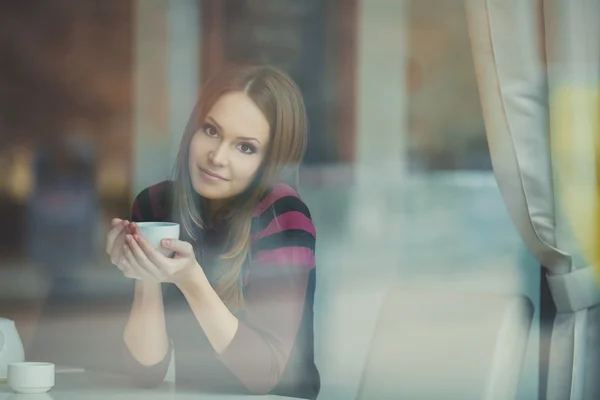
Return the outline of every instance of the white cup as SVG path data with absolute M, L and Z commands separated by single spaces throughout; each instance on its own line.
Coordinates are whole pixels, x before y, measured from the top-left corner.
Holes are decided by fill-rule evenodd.
M 35 362 L 17 362 L 8 365 L 8 384 L 11 389 L 18 393 L 29 394 L 36 394 L 45 393 L 51 389 L 55 383 L 55 367 L 53 363 Z
M 180 231 L 180 226 L 178 223 L 168 222 L 136 222 L 137 230 L 140 235 L 151 245 L 158 250 L 165 256 L 171 256 L 173 252 L 161 246 L 160 242 L 164 239 L 179 239 Z

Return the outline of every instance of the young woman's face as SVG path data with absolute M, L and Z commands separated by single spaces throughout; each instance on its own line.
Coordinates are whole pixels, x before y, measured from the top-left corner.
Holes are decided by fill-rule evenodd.
M 189 168 L 192 185 L 198 194 L 210 200 L 224 200 L 229 199 L 243 192 L 253 180 L 265 156 L 270 138 L 270 125 L 261 111 L 250 98 L 244 92 L 232 92 L 221 96 L 208 113 L 200 128 L 193 136 L 189 150 Z

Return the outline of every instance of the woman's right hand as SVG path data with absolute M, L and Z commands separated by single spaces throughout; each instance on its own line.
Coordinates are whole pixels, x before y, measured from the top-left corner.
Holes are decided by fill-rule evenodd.
M 107 236 L 106 251 L 109 256 L 112 263 L 116 266 L 118 265 L 124 255 L 125 238 L 127 234 L 133 234 L 135 229 L 129 221 L 115 218 L 111 222 L 112 227 Z
M 115 217 L 111 222 L 112 227 L 107 236 L 106 252 L 109 256 L 112 263 L 120 269 L 126 278 L 156 282 L 156 277 L 145 270 L 138 267 L 136 268 L 123 262 L 127 255 L 127 251 L 131 256 L 131 250 L 129 245 L 126 241 L 127 235 L 133 235 L 138 233 L 135 223 L 124 220 Z

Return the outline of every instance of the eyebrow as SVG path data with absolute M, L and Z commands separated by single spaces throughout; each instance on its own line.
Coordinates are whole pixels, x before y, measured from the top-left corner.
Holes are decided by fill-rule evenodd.
M 223 131 L 223 129 L 221 125 L 212 117 L 211 116 L 207 116 L 207 120 L 211 123 L 215 125 L 220 131 Z M 249 141 L 254 141 L 260 144 L 261 144 L 259 140 L 253 137 L 245 137 L 239 136 L 238 139 Z

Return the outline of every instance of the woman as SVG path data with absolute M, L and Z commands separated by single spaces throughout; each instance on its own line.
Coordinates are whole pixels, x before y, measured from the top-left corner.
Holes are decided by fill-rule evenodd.
M 307 126 L 304 104 L 298 87 L 287 75 L 272 67 L 253 66 L 225 70 L 207 83 L 188 123 L 180 148 L 174 179 L 146 188 L 134 200 L 131 222 L 115 219 L 107 238 L 107 253 L 127 277 L 135 279 L 134 299 L 124 334 L 125 347 L 132 373 L 147 385 L 159 384 L 164 378 L 174 349 L 177 386 L 184 385 L 208 391 L 282 395 L 292 397 L 316 399 L 320 386 L 319 374 L 314 362 L 313 327 L 313 301 L 315 286 L 315 229 L 308 209 L 293 188 L 280 182 L 300 164 L 306 146 Z M 181 240 L 163 240 L 161 245 L 176 255 L 167 259 L 136 233 L 135 221 L 175 221 L 181 224 Z

